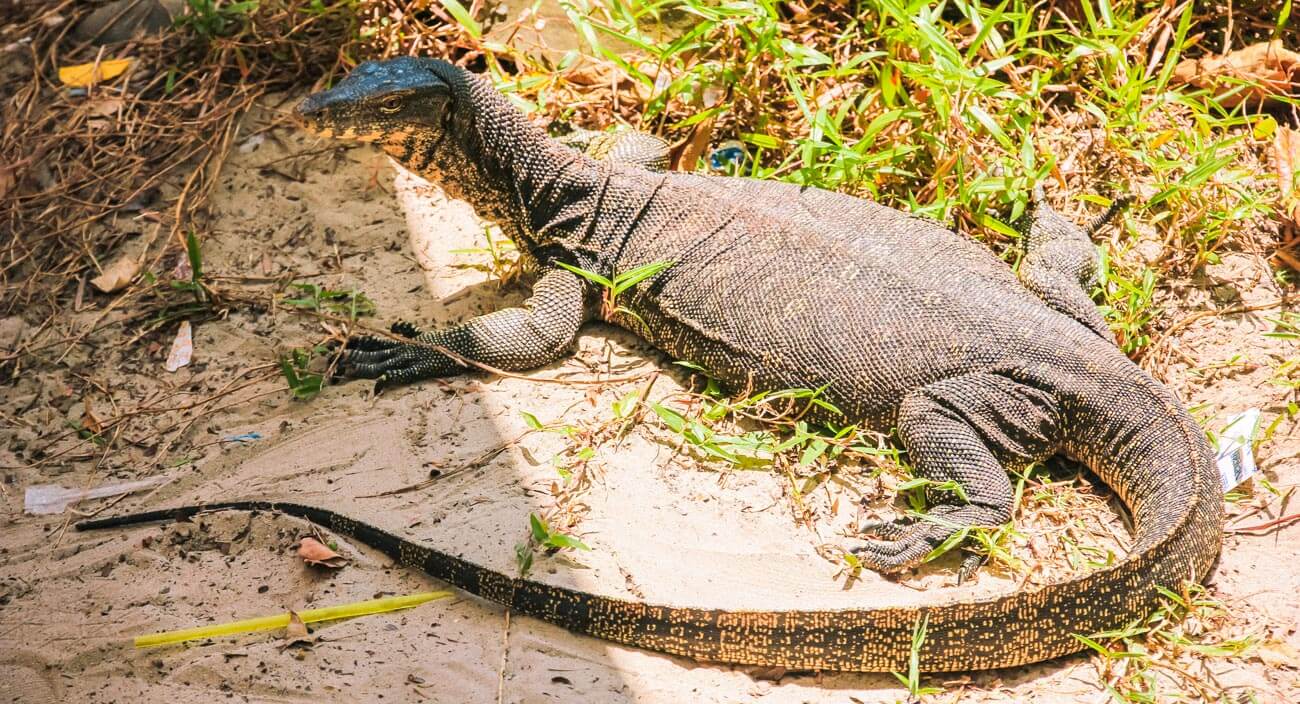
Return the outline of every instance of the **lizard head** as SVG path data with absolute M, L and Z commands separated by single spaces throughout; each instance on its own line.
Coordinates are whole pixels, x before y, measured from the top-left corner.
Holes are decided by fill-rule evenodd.
M 436 68 L 434 60 L 409 57 L 401 57 L 379 62 L 366 62 L 359 65 L 334 87 L 308 96 L 294 110 L 296 116 L 308 130 L 321 136 L 380 143 L 387 147 L 396 148 L 411 138 L 435 137 L 445 129 L 453 89 Z

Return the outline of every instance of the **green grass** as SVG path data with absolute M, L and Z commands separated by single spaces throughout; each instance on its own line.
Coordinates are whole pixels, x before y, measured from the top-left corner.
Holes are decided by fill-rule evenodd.
M 245 26 L 249 15 L 258 10 L 261 3 L 257 0 L 243 0 L 232 2 L 224 2 L 220 0 L 186 0 L 184 11 L 175 19 L 178 27 L 188 28 L 196 34 L 209 40 L 229 35 Z
M 635 312 L 618 303 L 619 296 L 638 284 L 664 271 L 672 266 L 673 262 L 654 262 L 636 267 L 626 272 L 611 274 L 612 278 L 608 278 L 598 273 L 582 269 L 563 262 L 556 262 L 559 266 L 601 287 L 602 293 L 601 319 L 610 320 L 620 314 L 644 323 Z
M 896 672 L 891 673 L 907 688 L 911 700 L 915 701 L 925 696 L 941 693 L 943 688 L 922 685 L 920 680 L 921 676 L 919 668 L 920 650 L 924 643 L 928 621 L 928 615 L 924 615 L 915 622 L 909 652 L 908 671 L 906 675 Z
M 292 283 L 288 286 L 298 294 L 284 297 L 280 302 L 287 307 L 346 316 L 350 320 L 355 321 L 358 317 L 373 315 L 376 311 L 375 303 L 363 293 L 354 289 L 346 290 L 334 290 L 312 283 Z
M 1114 701 L 1133 703 L 1176 701 L 1230 701 L 1212 679 L 1190 672 L 1180 658 L 1190 655 L 1202 659 L 1232 659 L 1247 656 L 1259 643 L 1255 635 L 1219 639 L 1212 625 L 1227 618 L 1229 612 L 1224 604 L 1205 596 L 1203 587 L 1189 583 L 1179 592 L 1160 587 L 1161 600 L 1159 608 L 1143 620 L 1109 632 L 1074 637 L 1096 655 L 1104 685 Z M 1249 687 L 1239 691 L 1241 701 L 1255 694 Z
M 310 369 L 312 359 L 326 355 L 327 351 L 322 345 L 309 349 L 295 348 L 279 359 L 278 363 L 281 375 L 285 380 L 293 398 L 299 400 L 309 400 L 319 394 L 326 382 L 323 374 Z
M 952 224 L 1014 261 L 1019 235 L 1013 225 L 1027 210 L 1031 185 L 1044 179 L 1079 197 L 1078 215 L 1093 214 L 1114 195 L 1139 194 L 1118 235 L 1101 244 L 1107 263 L 1097 298 L 1127 353 L 1141 354 L 1161 320 L 1153 293 L 1169 276 L 1187 276 L 1233 248 L 1243 224 L 1272 215 L 1279 199 L 1274 183 L 1240 160 L 1243 152 L 1278 129 L 1275 118 L 1228 107 L 1207 92 L 1172 84 L 1172 69 L 1181 57 L 1203 50 L 1205 21 L 1189 3 L 1177 13 L 1146 3 L 1085 0 L 1073 20 L 1059 11 L 1043 18 L 1040 5 L 1018 0 L 993 3 L 874 0 L 844 6 L 813 3 L 809 15 L 792 17 L 790 7 L 772 0 L 742 0 L 720 4 L 694 0 L 576 2 L 564 5 L 585 52 L 611 62 L 639 86 L 635 96 L 646 96 L 629 117 L 643 129 L 715 146 L 728 138 L 741 140 L 753 155 L 749 174 L 855 193 Z M 495 56 L 488 62 L 502 86 L 530 107 L 558 116 L 572 113 L 561 70 L 507 46 L 489 45 L 519 69 L 507 74 Z M 1133 245 L 1140 237 L 1160 244 L 1157 256 L 1139 255 Z M 559 62 L 562 70 L 578 63 L 572 54 Z M 1086 141 L 1092 151 L 1071 153 Z

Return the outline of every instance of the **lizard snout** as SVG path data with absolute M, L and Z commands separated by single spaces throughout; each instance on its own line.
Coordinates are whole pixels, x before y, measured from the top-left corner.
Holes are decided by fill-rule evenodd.
M 312 127 L 316 125 L 325 110 L 325 101 L 320 99 L 320 93 L 310 95 L 304 99 L 293 108 L 293 114 L 296 120 L 301 124 L 308 127 Z

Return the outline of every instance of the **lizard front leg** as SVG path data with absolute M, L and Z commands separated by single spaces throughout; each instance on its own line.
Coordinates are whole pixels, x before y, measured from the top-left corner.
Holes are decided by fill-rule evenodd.
M 460 357 L 507 371 L 521 371 L 539 367 L 558 359 L 571 348 L 580 327 L 587 317 L 586 285 L 577 275 L 563 269 L 549 269 L 539 279 L 530 298 L 521 307 L 505 309 L 473 318 L 463 323 L 443 329 L 421 332 L 405 322 L 394 326 L 395 333 L 411 338 L 410 342 L 372 336 L 359 336 L 349 340 L 340 367 L 341 376 L 377 380 L 376 388 L 454 374 L 466 370 L 463 364 L 436 348 L 443 348 Z

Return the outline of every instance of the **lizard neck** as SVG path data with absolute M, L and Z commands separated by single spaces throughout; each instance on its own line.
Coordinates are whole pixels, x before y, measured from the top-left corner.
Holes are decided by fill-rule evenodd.
M 498 224 L 522 252 L 532 253 L 550 240 L 546 224 L 567 205 L 582 198 L 580 184 L 590 179 L 580 177 L 594 168 L 594 161 L 549 138 L 485 79 L 446 63 L 434 68 L 452 88 L 452 103 L 443 126 L 400 135 L 385 144 L 384 149 L 414 172 L 439 185 L 450 197 L 468 202 L 479 216 Z

